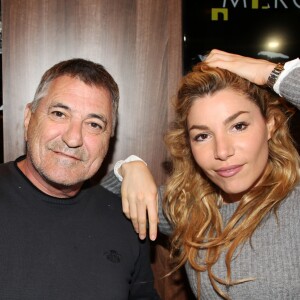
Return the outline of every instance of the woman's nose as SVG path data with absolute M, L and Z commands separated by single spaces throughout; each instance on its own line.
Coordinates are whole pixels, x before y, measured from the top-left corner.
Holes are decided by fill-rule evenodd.
M 233 155 L 234 155 L 234 145 L 232 140 L 229 136 L 223 135 L 221 136 L 215 137 L 215 151 L 214 156 L 215 154 L 215 159 L 223 160 L 224 161 L 226 160 Z

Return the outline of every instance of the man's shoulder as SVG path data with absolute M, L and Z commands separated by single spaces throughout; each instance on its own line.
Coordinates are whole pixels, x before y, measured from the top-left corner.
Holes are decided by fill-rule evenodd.
M 120 197 L 112 193 L 103 187 L 99 185 L 93 185 L 88 188 L 81 196 L 83 201 L 88 201 L 88 205 L 90 213 L 98 222 L 102 224 L 104 222 L 106 226 L 104 227 L 109 227 L 111 232 L 114 232 L 115 235 L 119 235 L 120 240 L 122 236 L 126 236 L 128 240 L 126 241 L 136 244 L 138 240 L 137 235 L 134 230 L 130 221 L 126 217 L 123 212 L 122 207 L 122 202 Z
M 8 162 L 0 164 L 0 173 L 1 181 L 6 180 L 4 179 L 10 180 L 16 170 L 13 161 L 9 161 L 11 162 Z
M 0 170 L 1 172 L 8 169 L 15 164 L 14 163 L 13 161 L 12 161 L 8 161 L 10 162 L 1 163 L 0 166 Z
M 111 192 L 99 184 L 94 184 L 83 189 L 87 190 L 83 194 L 87 193 L 88 197 L 98 206 L 106 207 L 113 210 L 122 211 L 122 205 L 121 198 L 117 195 Z
M 110 199 L 114 199 L 118 201 L 120 201 L 120 196 L 115 194 L 106 188 L 99 184 L 92 184 L 94 185 L 90 186 L 90 193 L 92 194 L 96 194 L 98 196 L 108 197 Z

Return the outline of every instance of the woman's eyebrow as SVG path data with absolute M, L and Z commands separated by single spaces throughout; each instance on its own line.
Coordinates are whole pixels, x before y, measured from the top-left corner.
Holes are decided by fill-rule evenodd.
M 249 113 L 251 112 L 247 111 L 238 111 L 238 112 L 232 115 L 225 119 L 223 123 L 226 125 L 234 120 L 239 116 L 242 114 Z
M 203 130 L 207 130 L 210 128 L 208 126 L 202 125 L 194 125 L 190 127 L 189 130 L 190 131 L 194 129 Z
M 237 112 L 225 119 L 223 123 L 226 125 L 234 120 L 239 116 L 242 114 L 247 113 L 249 113 L 249 111 L 239 111 Z M 190 127 L 189 130 L 190 131 L 194 129 L 201 130 L 209 130 L 209 127 L 205 125 L 194 125 Z

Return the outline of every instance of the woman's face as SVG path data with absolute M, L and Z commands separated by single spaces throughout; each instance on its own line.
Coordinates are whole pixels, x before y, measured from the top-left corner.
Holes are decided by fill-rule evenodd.
M 246 192 L 257 183 L 265 170 L 268 158 L 268 140 L 270 139 L 273 126 L 273 120 L 266 122 L 259 109 L 258 106 L 244 96 L 231 89 L 225 89 L 215 93 L 214 95 L 208 95 L 203 98 L 196 99 L 191 108 L 187 119 L 190 142 L 193 155 L 197 163 L 211 181 L 212 181 L 223 190 L 226 195 L 224 201 L 238 201 L 242 196 Z

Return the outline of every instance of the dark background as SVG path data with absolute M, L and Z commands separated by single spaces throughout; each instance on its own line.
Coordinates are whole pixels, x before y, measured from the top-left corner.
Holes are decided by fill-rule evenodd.
M 225 51 L 251 57 L 271 60 L 275 62 L 284 62 L 298 57 L 300 52 L 300 38 L 299 34 L 300 16 L 300 8 L 297 8 L 292 0 L 271 0 L 267 1 L 263 0 L 258 1 L 258 9 L 252 9 L 251 6 L 253 1 L 245 0 L 247 6 L 245 9 L 243 0 L 231 0 L 227 1 L 219 0 L 183 0 L 183 63 L 184 73 L 190 71 L 193 65 L 200 61 L 199 55 L 205 55 L 212 49 L 216 48 Z M 291 120 L 291 130 L 297 145 L 298 151 L 300 150 L 300 114 L 298 109 Z M 225 2 L 228 13 L 228 21 L 223 20 L 223 16 L 219 16 L 217 21 L 211 21 L 211 12 L 212 8 L 223 8 L 223 2 Z M 277 48 L 272 48 L 268 47 L 268 41 L 276 39 L 280 43 Z M 268 51 L 269 55 L 262 55 L 261 52 Z M 264 9 L 261 7 L 265 7 L 269 4 L 270 9 Z M 282 3 L 286 4 L 287 8 L 282 5 Z M 277 1 L 277 8 L 274 7 Z M 232 2 L 235 2 L 235 8 Z
M 244 9 L 243 0 L 231 0 L 236 2 L 235 8 L 230 0 L 226 1 L 226 5 L 228 10 L 228 21 L 222 20 L 222 15 L 218 21 L 211 21 L 211 8 L 222 8 L 223 0 L 185 0 L 183 3 L 183 28 L 184 44 L 183 48 L 184 62 L 184 72 L 188 71 L 192 65 L 199 61 L 198 54 L 204 54 L 214 48 L 247 56 L 262 58 L 269 58 L 258 53 L 262 51 L 270 51 L 267 46 L 267 41 L 275 38 L 282 43 L 278 48 L 271 51 L 286 55 L 291 59 L 298 57 L 300 48 L 299 30 L 300 16 L 300 9 L 296 7 L 292 0 L 282 0 L 289 7 L 285 9 L 279 1 L 277 10 L 274 6 L 275 0 L 264 1 L 260 0 L 258 9 L 251 9 L 251 1 L 246 0 L 247 8 Z M 273 61 L 285 61 L 286 59 L 274 57 Z M 262 9 L 268 2 L 271 7 L 268 9 Z

